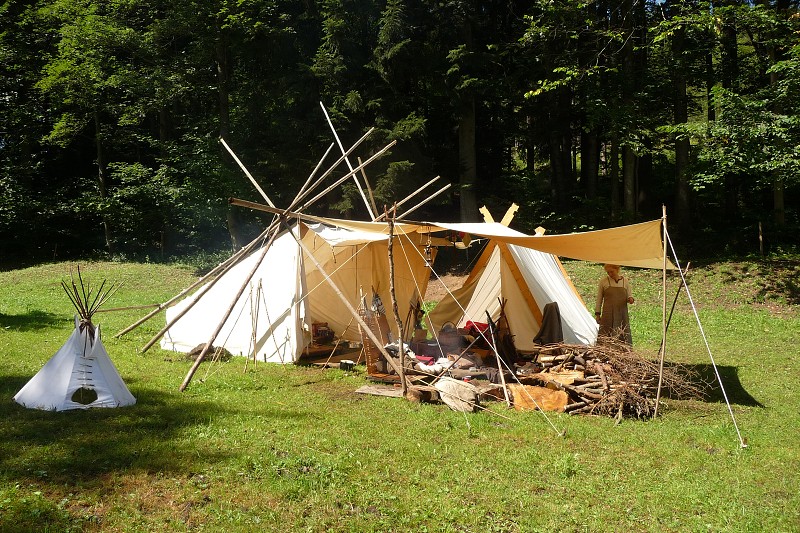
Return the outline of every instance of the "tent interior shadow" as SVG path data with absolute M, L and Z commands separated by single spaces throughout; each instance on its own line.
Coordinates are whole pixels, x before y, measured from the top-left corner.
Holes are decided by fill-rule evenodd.
M 691 375 L 703 392 L 703 400 L 710 403 L 718 402 L 724 404 L 725 398 L 713 366 L 709 362 L 700 364 L 685 364 L 679 365 Z M 745 389 L 738 376 L 738 367 L 717 365 L 717 370 L 729 402 L 738 405 L 756 407 L 766 407 Z

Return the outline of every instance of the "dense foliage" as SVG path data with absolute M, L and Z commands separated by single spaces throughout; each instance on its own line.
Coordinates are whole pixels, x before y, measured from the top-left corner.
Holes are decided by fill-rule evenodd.
M 525 231 L 542 224 L 552 231 L 567 231 L 659 217 L 665 203 L 673 226 L 713 240 L 717 249 L 756 251 L 759 226 L 774 246 L 797 243 L 800 142 L 800 19 L 797 0 L 762 2 L 671 0 L 524 1 L 420 0 L 201 0 L 174 3 L 161 0 L 7 0 L 0 9 L 0 254 L 6 262 L 101 253 L 116 256 L 161 258 L 242 244 L 260 222 L 252 213 L 227 207 L 227 196 L 260 199 L 217 139 L 224 137 L 278 206 L 287 206 L 333 139 L 318 102 L 324 103 L 346 147 L 373 126 L 375 131 L 358 152 L 364 159 L 391 140 L 399 141 L 390 154 L 367 167 L 378 206 L 401 199 L 438 174 L 456 186 L 415 217 L 476 219 L 482 203 L 501 213 L 512 200 L 523 206 L 516 223 Z M 368 216 L 357 187 L 348 184 L 314 205 L 314 211 L 363 218 Z

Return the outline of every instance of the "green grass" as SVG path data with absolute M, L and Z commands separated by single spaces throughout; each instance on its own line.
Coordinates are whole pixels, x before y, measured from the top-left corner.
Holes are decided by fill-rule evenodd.
M 438 405 L 418 405 L 401 400 L 352 394 L 365 381 L 363 373 L 261 364 L 245 372 L 243 359 L 202 367 L 185 393 L 177 390 L 191 364 L 177 354 L 154 349 L 142 355 L 137 351 L 164 323 L 157 318 L 119 340 L 112 335 L 144 314 L 145 310 L 97 314 L 108 352 L 139 403 L 130 408 L 53 413 L 25 409 L 9 400 L 70 335 L 72 309 L 58 282 L 69 277 L 69 264 L 56 264 L 0 273 L 0 393 L 6 400 L 0 403 L 0 531 L 441 531 L 464 532 L 594 531 L 800 531 L 799 375 L 796 363 L 799 330 L 797 263 L 753 263 L 714 264 L 694 267 L 688 281 L 715 359 L 721 370 L 736 419 L 750 447 L 741 449 L 727 409 L 715 390 L 706 401 L 665 400 L 659 420 L 615 423 L 612 419 L 508 411 L 497 403 L 488 412 L 465 416 Z M 81 265 L 85 279 L 125 282 L 106 307 L 162 302 L 195 279 L 190 269 L 157 265 L 98 263 Z M 636 348 L 655 353 L 661 338 L 661 273 L 628 269 L 637 302 L 631 308 Z M 709 358 L 684 294 L 670 326 L 667 357 L 708 375 Z M 565 266 L 590 306 L 600 266 L 568 261 Z M 676 286 L 672 279 L 666 295 L 670 306 Z

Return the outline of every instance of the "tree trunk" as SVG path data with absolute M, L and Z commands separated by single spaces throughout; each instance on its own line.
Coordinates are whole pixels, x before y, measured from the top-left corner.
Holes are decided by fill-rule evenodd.
M 623 172 L 623 203 L 626 219 L 633 219 L 636 214 L 636 168 L 637 160 L 636 155 L 632 148 L 626 145 L 622 148 L 623 162 L 622 170 Z
M 721 22 L 721 73 L 722 87 L 735 92 L 738 88 L 739 74 L 737 30 L 736 18 L 732 11 L 722 11 Z M 738 175 L 728 174 L 725 178 L 725 205 L 728 216 L 737 217 L 739 210 L 739 197 L 738 193 L 739 185 Z M 722 4 L 726 6 L 735 6 L 735 0 L 727 0 Z
M 227 34 L 217 27 L 217 39 L 215 45 L 217 68 L 219 119 L 219 136 L 223 138 L 227 137 L 230 130 L 230 95 L 229 90 L 230 71 L 228 41 Z M 242 245 L 239 231 L 238 216 L 233 206 L 228 206 L 226 215 L 227 227 L 233 249 L 238 250 Z
M 96 153 L 98 173 L 98 184 L 100 196 L 104 205 L 108 196 L 107 191 L 107 180 L 105 156 L 104 150 L 99 112 L 95 111 L 93 116 L 95 128 Z M 105 205 L 101 216 L 106 247 L 109 254 L 113 254 L 112 238 Z
M 599 169 L 599 137 L 597 128 L 592 128 L 590 131 L 581 130 L 581 181 L 588 198 L 593 199 L 597 197 L 597 189 Z
M 620 194 L 620 184 L 619 161 L 620 157 L 619 150 L 619 137 L 617 133 L 612 133 L 609 162 L 609 176 L 611 184 L 611 214 L 615 219 L 619 214 L 621 209 Z
M 477 173 L 475 110 L 475 99 L 472 97 L 462 104 L 458 133 L 459 133 L 459 150 L 460 172 L 459 180 L 460 186 L 460 216 L 462 222 L 476 221 L 478 216 L 477 197 L 476 193 Z
M 676 176 L 675 219 L 678 227 L 685 229 L 690 223 L 689 190 L 689 158 L 690 142 L 687 134 L 676 134 L 674 139 L 675 145 L 675 172 Z M 678 27 L 673 34 L 673 57 L 674 121 L 675 125 L 687 124 L 688 120 L 688 108 L 687 85 L 684 74 L 682 56 L 684 49 L 685 33 L 683 27 Z

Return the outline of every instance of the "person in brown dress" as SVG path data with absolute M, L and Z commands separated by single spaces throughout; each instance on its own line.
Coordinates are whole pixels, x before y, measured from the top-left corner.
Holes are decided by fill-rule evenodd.
M 628 304 L 633 304 L 634 300 L 628 279 L 620 273 L 620 265 L 604 264 L 606 275 L 599 279 L 595 309 L 595 317 L 599 325 L 599 336 L 618 338 L 627 344 L 632 346 L 632 340 L 628 309 Z

